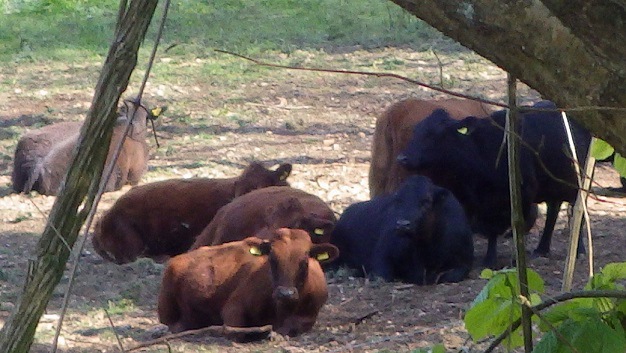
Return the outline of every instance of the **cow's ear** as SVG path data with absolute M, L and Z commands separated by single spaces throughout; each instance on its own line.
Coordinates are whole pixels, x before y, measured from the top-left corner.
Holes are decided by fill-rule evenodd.
M 265 240 L 257 242 L 250 244 L 249 253 L 255 256 L 260 256 L 267 255 L 269 254 L 271 249 L 271 245 L 269 241 Z
M 314 215 L 311 220 L 313 228 L 313 235 L 316 237 L 322 237 L 329 234 L 333 228 L 335 223 L 333 221 Z
M 284 163 L 286 164 L 281 164 L 276 170 L 276 175 L 278 175 L 280 181 L 284 181 L 288 178 L 291 173 L 292 169 L 292 165 L 288 163 Z
M 470 135 L 475 129 L 476 124 L 478 120 L 479 119 L 473 116 L 469 116 L 458 122 L 454 125 L 454 127 L 459 134 L 464 135 Z
M 150 119 L 153 120 L 157 119 L 160 115 L 168 109 L 168 107 L 167 106 L 163 106 L 161 107 L 157 107 L 150 110 Z
M 327 243 L 321 244 L 313 244 L 313 245 L 310 251 L 310 257 L 311 257 L 322 263 L 330 262 L 334 260 L 339 256 L 339 252 L 338 248 L 331 244 Z

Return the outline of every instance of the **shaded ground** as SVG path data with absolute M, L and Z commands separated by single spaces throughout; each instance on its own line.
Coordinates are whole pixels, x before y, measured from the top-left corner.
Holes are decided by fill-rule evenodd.
M 370 145 L 376 117 L 389 104 L 406 97 L 442 97 L 437 93 L 394 79 L 279 70 L 260 70 L 242 63 L 241 70 L 227 77 L 172 73 L 204 70 L 220 58 L 203 59 L 161 58 L 145 95 L 154 102 L 170 106 L 157 129 L 161 148 L 152 147 L 150 169 L 143 182 L 183 176 L 223 177 L 236 175 L 250 160 L 293 163 L 292 185 L 322 197 L 339 213 L 350 203 L 368 199 L 367 178 Z M 330 297 L 313 331 L 295 338 L 240 344 L 206 336 L 171 342 L 173 352 L 347 352 L 406 351 L 443 342 L 449 350 L 477 351 L 480 347 L 470 341 L 462 323 L 462 314 L 485 283 L 477 266 L 463 283 L 420 287 L 398 283 L 381 283 L 350 277 L 344 272 L 328 274 Z M 55 121 L 80 120 L 88 109 L 99 63 L 78 64 L 22 64 L 0 68 L 3 85 L 0 92 L 0 323 L 5 321 L 21 290 L 28 261 L 34 257 L 36 243 L 55 198 L 36 195 L 17 195 L 10 192 L 11 157 L 18 137 L 28 129 Z M 62 333 L 60 352 L 117 352 L 116 338 L 103 308 L 107 310 L 126 349 L 163 333 L 156 316 L 156 298 L 163 266 L 145 259 L 123 267 L 107 263 L 94 254 L 87 240 Z M 408 50 L 388 49 L 377 51 L 353 51 L 328 55 L 321 52 L 295 52 L 292 56 L 276 55 L 276 60 L 289 60 L 307 65 L 393 72 L 438 85 L 442 79 L 448 89 L 501 101 L 504 96 L 505 74 L 473 53 L 440 54 L 442 72 L 433 53 L 419 53 Z M 603 197 L 590 201 L 596 271 L 606 263 L 626 260 L 622 250 L 626 240 L 625 199 Z M 530 265 L 544 277 L 550 295 L 559 292 L 566 250 L 566 211 L 562 211 L 555 234 L 551 259 L 533 259 Z M 48 352 L 62 297 L 68 280 L 64 277 L 38 329 L 34 352 Z M 616 173 L 605 164 L 597 169 L 597 182 L 603 187 L 620 185 Z M 510 263 L 511 239 L 504 239 L 499 247 L 501 265 Z M 586 280 L 586 258 L 578 260 L 575 284 L 580 288 Z M 101 215 L 127 188 L 105 195 L 98 211 Z M 475 255 L 479 264 L 487 243 L 478 237 Z M 543 218 L 530 236 L 528 248 L 534 249 Z M 537 99 L 537 95 L 522 87 L 523 102 Z M 148 352 L 168 352 L 164 345 L 147 348 Z

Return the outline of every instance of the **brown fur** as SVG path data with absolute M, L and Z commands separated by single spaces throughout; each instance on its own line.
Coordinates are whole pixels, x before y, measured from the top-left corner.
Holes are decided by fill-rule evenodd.
M 185 252 L 193 242 L 195 238 L 212 219 L 220 208 L 235 198 L 256 189 L 274 185 L 288 185 L 286 180 L 291 170 L 291 164 L 283 164 L 275 171 L 266 169 L 260 163 L 251 163 L 239 177 L 219 179 L 200 178 L 184 179 L 173 179 L 146 184 L 133 188 L 121 197 L 117 201 L 102 217 L 96 226 L 92 242 L 95 249 L 102 257 L 120 264 L 134 261 L 138 256 L 149 257 L 161 262 L 168 257 Z
M 305 231 L 282 228 L 271 232 L 270 241 L 254 237 L 217 246 L 203 247 L 172 258 L 164 272 L 158 303 L 158 314 L 160 322 L 168 326 L 172 333 L 214 325 L 223 325 L 237 327 L 253 327 L 271 324 L 277 333 L 289 335 L 296 335 L 312 329 L 320 309 L 327 300 L 328 294 L 325 278 L 317 258 L 329 262 L 338 256 L 337 248 L 329 244 L 313 244 Z M 320 254 L 328 255 L 322 258 Z
M 373 198 L 379 195 L 389 194 L 397 189 L 402 182 L 410 173 L 400 166 L 396 161 L 397 156 L 405 149 L 413 134 L 413 129 L 416 124 L 428 116 L 436 109 L 445 109 L 454 119 L 460 119 L 468 116 L 487 117 L 493 110 L 486 105 L 476 101 L 454 98 L 439 100 L 408 99 L 396 103 L 389 107 L 377 120 L 372 145 L 372 155 L 369 173 L 369 181 L 370 197 Z
M 265 228 L 274 229 L 283 227 L 304 229 L 308 232 L 314 243 L 324 243 L 329 241 L 336 219 L 335 214 L 323 200 L 316 196 L 294 188 L 282 186 L 277 186 L 256 190 L 237 199 L 220 209 L 212 221 L 200 234 L 191 248 L 195 249 L 207 245 L 216 245 L 232 241 L 240 240 L 253 235 Z
M 13 189 L 17 192 L 23 192 L 27 193 L 34 190 L 44 195 L 56 195 L 66 174 L 79 138 L 82 123 L 76 122 L 65 122 L 47 126 L 27 133 L 21 137 L 16 148 L 14 159 L 14 166 L 12 176 Z M 137 112 L 133 120 L 131 129 L 124 143 L 105 191 L 116 191 L 126 184 L 136 185 L 147 169 L 147 164 L 149 147 L 146 142 L 147 129 L 146 120 L 152 115 L 143 105 Z M 131 117 L 135 109 L 132 103 L 125 101 L 125 105 L 120 110 L 118 120 L 114 128 L 106 163 L 111 159 L 116 148 L 126 129 L 127 120 Z

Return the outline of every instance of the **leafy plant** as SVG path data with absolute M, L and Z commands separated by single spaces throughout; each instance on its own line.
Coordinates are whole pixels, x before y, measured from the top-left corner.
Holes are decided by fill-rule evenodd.
M 622 177 L 626 177 L 626 158 L 625 158 L 615 151 L 613 147 L 606 142 L 598 138 L 594 138 L 591 146 L 591 150 L 593 157 L 599 160 L 606 160 L 613 156 L 613 164 L 615 168 L 619 173 Z
M 529 288 L 532 292 L 530 300 L 534 313 L 533 320 L 544 334 L 534 349 L 534 353 L 589 352 L 626 352 L 626 295 L 616 298 L 592 294 L 612 292 L 615 297 L 621 293 L 626 294 L 625 288 L 621 282 L 626 280 L 626 262 L 606 265 L 601 272 L 591 278 L 585 288 L 586 294 L 564 293 L 561 298 L 548 298 L 543 302 L 538 294 L 543 293 L 543 280 L 535 271 L 528 270 Z M 507 330 L 511 329 L 507 343 L 509 348 L 521 346 L 522 340 L 519 325 L 521 305 L 529 305 L 519 300 L 519 285 L 514 268 L 500 271 L 484 270 L 481 277 L 490 279 L 473 302 L 465 317 L 465 326 L 475 341 L 492 335 L 507 336 Z M 545 313 L 538 313 L 542 309 L 546 309 Z
M 499 335 L 507 329 L 510 323 L 521 317 L 521 306 L 519 302 L 519 284 L 516 269 L 508 269 L 497 271 L 486 269 L 481 273 L 481 277 L 490 280 L 474 300 L 465 317 L 465 325 L 472 338 L 476 341 L 492 335 Z M 528 268 L 527 272 L 529 289 L 532 293 L 530 300 L 533 305 L 542 302 L 538 294 L 544 292 L 544 280 L 534 271 Z M 512 348 L 521 346 L 522 342 L 521 330 L 518 329 L 509 336 L 508 346 Z

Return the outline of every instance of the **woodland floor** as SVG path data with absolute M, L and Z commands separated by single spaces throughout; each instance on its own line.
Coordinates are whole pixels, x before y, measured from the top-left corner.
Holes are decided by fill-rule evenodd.
M 217 77 L 170 75 L 162 79 L 156 70 L 145 93 L 149 100 L 169 107 L 156 128 L 161 147 L 157 149 L 152 138 L 150 169 L 142 182 L 189 176 L 217 177 L 234 176 L 250 161 L 259 160 L 271 165 L 284 161 L 294 164 L 291 185 L 322 197 L 339 213 L 349 204 L 368 199 L 367 177 L 375 118 L 390 104 L 406 97 L 435 98 L 443 94 L 390 78 L 279 70 L 259 70 L 242 63 L 241 77 L 226 84 Z M 241 344 L 205 335 L 171 342 L 172 352 L 404 352 L 442 342 L 449 351 L 477 352 L 487 344 L 472 343 L 462 323 L 463 313 L 487 281 L 479 278 L 486 240 L 476 237 L 476 265 L 469 278 L 461 283 L 424 286 L 377 282 L 351 277 L 344 273 L 327 273 L 330 295 L 312 332 L 297 337 Z M 29 259 L 34 259 L 37 241 L 55 198 L 37 195 L 18 195 L 11 192 L 12 155 L 18 137 L 29 129 L 51 122 L 83 119 L 88 108 L 100 65 L 96 61 L 79 64 L 29 64 L 0 68 L 0 152 L 0 224 L 0 325 L 8 318 L 22 288 Z M 59 352 L 119 352 L 113 329 L 103 309 L 107 309 L 125 349 L 164 334 L 156 314 L 156 300 L 163 266 L 146 259 L 122 267 L 101 260 L 87 240 L 81 259 L 60 341 Z M 442 73 L 435 55 L 403 49 L 360 50 L 354 49 L 330 54 L 316 51 L 294 53 L 301 63 L 334 68 L 350 62 L 351 68 L 402 74 L 427 83 L 438 84 L 442 78 L 448 89 L 499 101 L 505 99 L 506 74 L 472 52 L 440 54 Z M 623 198 L 599 196 L 590 200 L 595 270 L 610 262 L 626 261 L 626 206 Z M 568 238 L 566 209 L 562 210 L 555 233 L 551 258 L 532 259 L 529 265 L 545 279 L 548 296 L 560 291 Z M 48 352 L 68 279 L 66 275 L 59 285 L 38 328 L 33 352 Z M 596 171 L 597 189 L 620 185 L 616 172 L 608 165 L 600 165 Z M 161 59 L 155 64 L 176 68 L 203 67 L 208 59 Z M 587 256 L 578 260 L 574 288 L 581 288 L 587 280 Z M 500 265 L 510 264 L 512 239 L 502 239 L 498 248 Z M 99 209 L 100 216 L 128 187 L 105 195 Z M 540 218 L 529 239 L 528 250 L 535 247 L 544 217 Z M 539 99 L 537 94 L 520 86 L 523 103 Z M 166 345 L 156 345 L 143 350 L 149 352 L 168 352 Z M 131 92 L 141 81 L 135 77 Z M 256 73 L 247 79 L 247 71 Z

